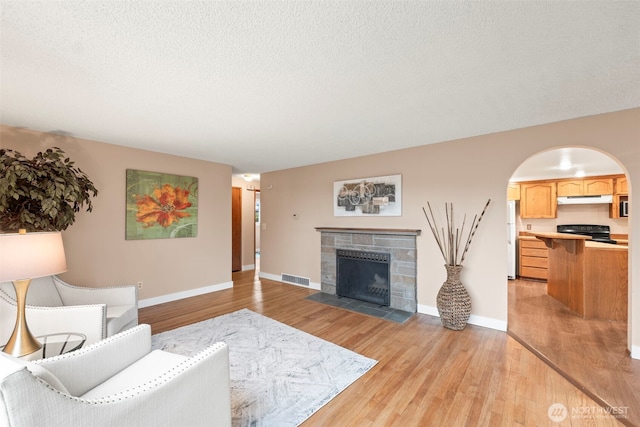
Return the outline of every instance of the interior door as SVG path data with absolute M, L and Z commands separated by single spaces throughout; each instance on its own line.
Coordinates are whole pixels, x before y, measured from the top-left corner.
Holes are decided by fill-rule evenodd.
M 239 187 L 232 187 L 232 271 L 240 271 L 242 268 L 242 189 Z

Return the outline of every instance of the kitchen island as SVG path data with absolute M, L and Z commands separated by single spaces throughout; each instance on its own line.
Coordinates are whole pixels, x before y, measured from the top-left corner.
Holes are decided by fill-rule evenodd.
M 584 318 L 618 321 L 626 321 L 628 313 L 628 250 L 627 246 L 595 242 L 590 242 L 591 236 L 558 233 L 526 232 L 527 234 L 543 241 L 549 250 L 548 263 L 547 293 Z

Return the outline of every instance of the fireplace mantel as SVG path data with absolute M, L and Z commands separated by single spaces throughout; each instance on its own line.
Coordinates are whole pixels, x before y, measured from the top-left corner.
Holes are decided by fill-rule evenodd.
M 341 233 L 366 234 L 381 234 L 415 236 L 421 235 L 421 230 L 417 229 L 390 229 L 368 228 L 353 228 L 331 227 L 315 227 L 316 231 L 322 232 Z
M 414 229 L 362 228 L 338 227 L 315 227 L 317 231 L 321 233 L 321 291 L 336 296 L 336 251 L 342 249 L 371 252 L 382 252 L 390 254 L 390 307 L 412 313 L 417 312 L 417 252 L 416 238 L 422 230 Z

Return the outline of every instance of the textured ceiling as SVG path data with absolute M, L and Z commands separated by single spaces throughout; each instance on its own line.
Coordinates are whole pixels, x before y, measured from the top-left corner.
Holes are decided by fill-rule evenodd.
M 258 173 L 443 141 L 640 106 L 640 1 L 410 1 L 127 1 L 0 1 L 0 122 L 7 125 L 60 132 L 83 138 L 230 164 L 236 172 Z

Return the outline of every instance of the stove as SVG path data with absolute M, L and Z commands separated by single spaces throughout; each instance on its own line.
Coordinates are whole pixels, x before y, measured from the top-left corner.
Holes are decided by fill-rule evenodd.
M 572 225 L 557 225 L 557 233 L 563 233 L 592 236 L 591 241 L 613 244 L 617 244 L 617 241 L 610 238 L 610 227 L 605 225 L 597 225 L 576 224 Z

